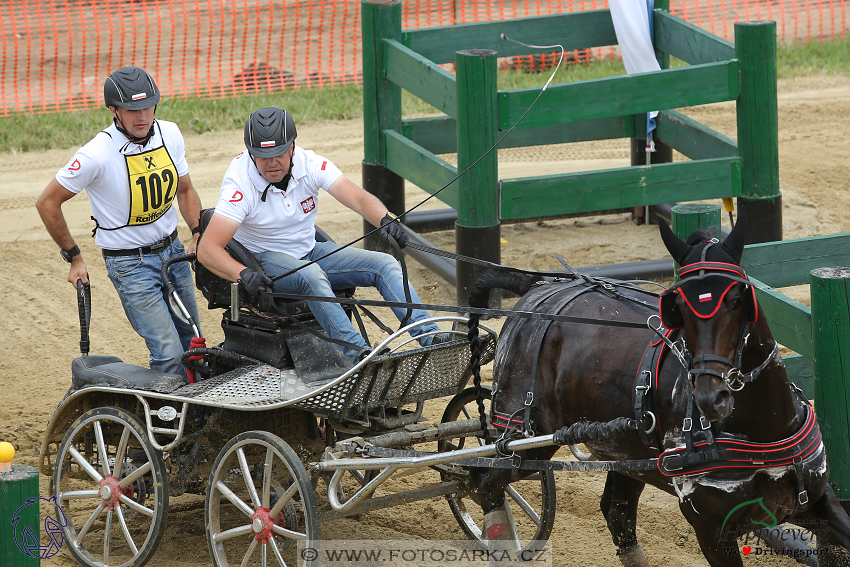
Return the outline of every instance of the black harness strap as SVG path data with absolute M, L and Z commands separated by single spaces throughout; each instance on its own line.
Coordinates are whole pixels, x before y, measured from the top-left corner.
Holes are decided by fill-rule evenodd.
M 822 445 L 821 433 L 813 410 L 805 406 L 806 418 L 800 430 L 789 438 L 774 443 L 758 443 L 723 437 L 693 444 L 689 447 L 678 447 L 664 452 L 658 459 L 658 470 L 666 476 L 677 476 L 705 472 L 718 469 L 739 468 L 767 468 L 794 465 L 801 462 L 816 453 Z M 804 487 L 799 490 L 801 504 L 805 491 Z M 802 481 L 798 480 L 798 487 L 802 487 Z
M 531 369 L 531 382 L 524 401 L 525 409 L 523 419 L 523 434 L 529 436 L 534 436 L 530 416 L 533 402 L 536 383 L 536 379 L 539 357 L 542 347 L 543 338 L 551 325 L 552 321 L 548 321 L 543 325 L 539 326 L 535 334 L 534 339 L 531 344 L 535 344 L 534 356 Z M 583 293 L 591 290 L 588 286 L 582 289 L 574 290 L 576 293 L 568 294 L 560 300 L 552 311 L 557 314 L 570 302 Z M 543 295 L 535 304 L 531 311 L 535 310 L 539 307 L 547 300 L 565 288 L 558 286 L 555 290 Z M 582 282 L 576 280 L 566 287 L 575 287 Z
M 642 358 L 636 375 L 633 402 L 636 421 L 641 425 L 637 429 L 640 439 L 656 458 L 663 450 L 663 445 L 658 429 L 657 417 L 658 415 L 656 394 L 658 375 L 661 365 L 669 350 L 665 341 L 661 339 L 649 343 Z M 669 339 L 673 332 L 668 330 L 663 335 Z M 651 422 L 648 426 L 646 421 L 647 417 L 651 418 Z

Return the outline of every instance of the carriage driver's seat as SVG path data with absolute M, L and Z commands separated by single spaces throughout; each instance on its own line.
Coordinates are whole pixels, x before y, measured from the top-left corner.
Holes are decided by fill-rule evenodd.
M 195 262 L 196 286 L 207 300 L 209 309 L 231 307 L 231 282 L 215 274 L 206 268 L 199 262 Z M 282 309 L 291 314 L 298 315 L 311 312 L 304 301 L 278 298 L 265 298 L 261 299 L 253 298 L 240 289 L 240 303 L 247 303 L 263 311 L 273 310 L 278 311 Z M 233 238 L 225 247 L 232 257 L 250 269 L 260 271 L 262 269 L 258 261 L 248 249 Z M 200 223 L 201 237 L 214 213 L 214 209 L 203 209 L 201 213 Z M 334 240 L 316 225 L 316 241 L 321 242 Z M 350 297 L 356 292 L 354 288 L 334 290 L 338 297 Z
M 238 320 L 231 320 L 230 309 L 225 309 L 222 321 L 222 328 L 225 334 L 224 349 L 239 353 L 265 362 L 279 368 L 290 367 L 293 363 L 289 344 L 297 336 L 304 335 L 306 331 L 290 320 L 285 314 L 289 314 L 316 331 L 323 332 L 305 301 L 282 298 L 271 293 L 261 294 L 260 298 L 252 297 L 240 289 L 239 298 L 241 308 Z M 195 266 L 196 286 L 207 300 L 209 309 L 231 307 L 231 282 L 215 274 L 196 261 Z M 257 258 L 234 238 L 224 247 L 236 260 L 252 270 L 262 270 Z M 201 239 L 213 213 L 214 209 L 203 209 L 200 217 Z M 353 297 L 355 288 L 334 290 L 337 297 Z M 316 226 L 316 241 L 333 241 L 325 232 Z M 350 306 L 344 304 L 343 309 L 352 317 Z M 243 308 L 249 306 L 255 309 L 248 311 Z

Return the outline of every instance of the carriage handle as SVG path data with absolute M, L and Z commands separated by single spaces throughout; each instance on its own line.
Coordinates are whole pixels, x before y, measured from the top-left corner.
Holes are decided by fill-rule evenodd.
M 161 269 L 162 281 L 166 288 L 169 306 L 174 313 L 192 328 L 195 337 L 201 337 L 200 329 L 190 313 L 189 313 L 170 279 L 168 271 L 171 266 L 176 263 L 186 261 L 194 261 L 196 258 L 196 254 L 188 254 L 180 255 L 169 258 L 164 261 Z

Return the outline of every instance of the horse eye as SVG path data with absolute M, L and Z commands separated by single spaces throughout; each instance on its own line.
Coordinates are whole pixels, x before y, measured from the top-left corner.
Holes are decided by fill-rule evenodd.
M 742 301 L 741 298 L 737 298 L 733 300 L 731 305 L 730 308 L 734 310 L 734 309 L 738 309 L 741 305 Z

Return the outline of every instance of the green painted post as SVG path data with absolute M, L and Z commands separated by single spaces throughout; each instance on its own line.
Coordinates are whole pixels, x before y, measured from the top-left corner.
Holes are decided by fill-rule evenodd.
M 672 208 L 672 230 L 679 238 L 686 240 L 689 235 L 696 230 L 705 230 L 715 235 L 718 239 L 722 239 L 721 232 L 721 206 L 712 204 L 692 203 L 678 204 Z M 674 262 L 674 272 L 675 280 L 678 281 L 678 264 Z
M 29 498 L 39 497 L 39 476 L 36 469 L 27 465 L 11 464 L 11 472 L 0 472 L 0 565 L 7 567 L 36 567 L 40 566 L 39 549 L 41 529 L 39 501 L 21 508 Z M 29 551 L 37 556 L 32 558 L 19 550 L 17 543 L 26 543 L 24 531 L 27 526 L 38 540 L 27 542 L 31 545 L 35 544 L 35 548 Z M 12 522 L 19 509 L 18 517 L 20 518 L 14 526 Z
M 404 179 L 386 168 L 386 151 L 382 131 L 388 129 L 402 132 L 401 105 L 401 88 L 385 79 L 386 74 L 384 48 L 384 39 L 401 40 L 401 4 L 399 0 L 383 1 L 361 0 L 364 122 L 364 159 L 362 165 L 362 184 L 364 189 L 377 196 L 391 212 L 399 215 L 405 211 Z M 386 250 L 385 245 L 377 232 L 364 240 L 364 247 L 373 250 Z M 364 234 L 376 227 L 363 220 Z
M 776 22 L 772 21 L 735 22 L 735 44 L 736 56 L 739 61 L 740 83 L 740 95 L 737 102 L 737 123 L 739 152 L 743 162 L 742 177 L 742 196 L 738 200 L 739 207 L 745 205 L 750 220 L 746 243 L 756 243 L 782 240 L 782 207 L 778 163 L 778 116 L 776 46 Z
M 463 172 L 493 147 L 497 140 L 498 120 L 496 52 L 488 50 L 464 50 L 456 53 L 456 66 L 458 113 L 457 123 L 458 173 Z M 496 263 L 500 263 L 500 233 L 498 173 L 497 153 L 494 149 L 458 179 L 458 217 L 456 223 L 456 251 L 460 254 Z M 467 305 L 472 286 L 488 268 L 457 261 L 457 301 L 459 305 Z M 494 308 L 501 306 L 500 297 L 492 295 L 489 305 Z
M 810 286 L 813 335 L 814 400 L 816 411 L 818 415 L 830 469 L 830 481 L 838 498 L 844 500 L 850 499 L 850 445 L 847 440 L 847 433 L 850 428 L 850 267 L 828 267 L 816 269 L 811 272 Z

